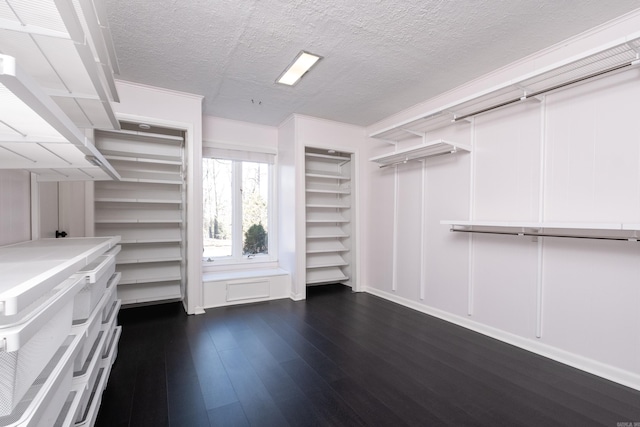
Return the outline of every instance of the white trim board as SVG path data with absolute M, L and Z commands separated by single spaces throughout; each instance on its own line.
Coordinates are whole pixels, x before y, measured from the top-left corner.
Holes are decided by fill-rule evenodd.
M 640 391 L 640 375 L 611 366 L 591 359 L 522 337 L 473 321 L 467 318 L 448 313 L 390 293 L 373 288 L 367 287 L 365 292 L 396 303 L 406 307 L 440 319 L 531 352 L 617 383 Z

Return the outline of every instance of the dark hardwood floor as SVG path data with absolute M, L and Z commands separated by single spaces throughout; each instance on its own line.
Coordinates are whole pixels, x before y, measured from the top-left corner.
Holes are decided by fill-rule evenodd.
M 118 356 L 106 389 L 96 426 L 178 426 L 403 426 L 611 426 L 640 424 L 640 392 L 613 383 L 368 294 L 355 294 L 341 284 L 310 288 L 306 302 L 284 300 L 207 310 L 205 315 L 187 316 L 179 303 L 122 310 L 118 320 L 123 327 Z

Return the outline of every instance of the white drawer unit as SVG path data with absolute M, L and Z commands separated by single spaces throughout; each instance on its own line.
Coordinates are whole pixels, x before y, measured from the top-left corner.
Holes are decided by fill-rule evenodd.
M 105 351 L 103 352 L 101 362 L 101 366 L 107 370 L 107 374 L 109 374 L 114 363 L 116 359 L 118 351 L 118 345 L 122 330 L 122 326 L 117 326 L 109 332 L 111 333 L 107 338 Z M 106 389 L 106 383 L 105 386 Z
M 99 361 L 97 373 L 88 383 L 74 381 L 64 407 L 64 411 L 60 413 L 58 418 L 54 425 L 56 427 L 65 427 L 69 426 L 82 427 L 89 427 L 94 425 L 96 420 L 102 397 L 102 393 L 106 388 L 111 369 L 117 356 L 117 349 L 122 327 L 118 326 L 113 329 L 110 334 L 111 336 L 106 339 L 108 351 Z
M 92 312 L 88 319 L 81 323 L 74 322 L 72 330 L 72 333 L 77 334 L 84 334 L 86 338 L 85 342 L 82 346 L 77 359 L 74 365 L 74 372 L 80 371 L 85 364 L 99 333 L 102 329 L 103 317 L 103 311 L 111 295 L 103 292 L 100 302 L 94 307 Z
M 42 239 L 0 247 L 0 270 L 3 279 L 0 283 L 0 325 L 3 317 L 14 315 L 22 311 L 42 297 L 46 293 L 83 268 L 119 242 L 119 237 L 100 237 L 93 238 Z
M 117 286 L 120 280 L 121 276 L 121 272 L 116 272 L 111 278 L 108 283 L 105 293 L 107 297 L 107 300 L 102 313 L 102 323 L 107 322 L 114 310 L 117 314 L 119 307 L 117 297 Z
M 84 337 L 80 335 L 69 335 L 34 382 L 24 397 L 19 403 L 11 414 L 0 418 L 0 425 L 10 427 L 27 426 L 48 427 L 53 425 L 64 405 L 67 396 L 72 387 L 73 363 Z
M 89 403 L 91 394 L 98 382 L 98 377 L 102 367 L 103 355 L 102 350 L 111 337 L 104 331 L 99 330 L 99 334 L 90 351 L 85 362 L 80 371 L 74 371 L 73 384 L 78 386 L 81 393 L 80 399 L 75 418 L 76 421 L 80 421 L 83 419 Z
M 92 312 L 96 305 L 105 293 L 109 280 L 115 272 L 115 254 L 100 257 L 77 274 L 84 276 L 85 285 L 82 289 L 76 296 L 74 303 L 73 317 L 74 321 L 82 320 L 86 320 Z
M 119 249 L 119 237 L 100 237 L 102 238 L 47 239 L 0 247 L 0 313 L 0 426 L 53 426 L 65 418 L 61 412 L 78 383 L 85 383 L 85 390 L 95 383 L 106 384 L 107 378 L 98 379 L 99 372 L 108 375 L 110 369 L 105 369 L 104 357 L 115 354 L 114 332 L 119 304 L 115 299 L 115 289 L 120 275 L 115 273 L 115 257 Z M 87 399 L 77 408 L 85 408 L 90 404 Z M 111 329 L 105 331 L 105 321 Z
M 0 416 L 5 416 L 11 414 L 41 372 L 46 366 L 71 331 L 71 318 L 73 307 L 73 297 L 82 285 L 80 277 L 63 282 L 59 291 L 55 293 L 53 297 L 40 306 L 23 323 L 0 328 L 0 339 L 3 347 L 0 351 L 0 410 Z

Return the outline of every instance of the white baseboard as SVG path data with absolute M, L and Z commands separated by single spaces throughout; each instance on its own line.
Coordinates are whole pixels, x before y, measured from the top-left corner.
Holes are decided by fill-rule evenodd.
M 526 350 L 589 373 L 640 391 L 640 375 L 635 373 L 624 370 L 560 349 L 495 328 L 476 322 L 468 318 L 456 315 L 377 289 L 367 287 L 366 292 L 415 310 L 438 318 Z
M 292 299 L 294 301 L 300 301 L 305 299 L 303 295 L 302 294 L 298 294 L 292 293 L 290 295 L 290 299 Z

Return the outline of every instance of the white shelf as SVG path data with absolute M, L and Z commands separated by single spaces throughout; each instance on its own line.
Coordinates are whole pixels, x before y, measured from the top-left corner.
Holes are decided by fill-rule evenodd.
M 382 167 L 389 166 L 413 160 L 417 160 L 440 155 L 454 153 L 460 150 L 467 151 L 471 151 L 470 147 L 463 144 L 458 144 L 440 139 L 428 142 L 422 144 L 413 146 L 390 153 L 373 157 L 368 160 L 377 163 Z
M 163 138 L 158 138 L 152 135 L 147 136 L 141 133 L 134 134 L 123 132 L 96 131 L 96 143 L 101 151 L 106 155 L 111 156 L 126 157 L 133 161 L 139 159 L 145 163 L 150 163 L 154 161 L 159 164 L 176 164 L 175 162 L 182 162 L 183 151 L 182 146 L 182 139 L 168 141 Z
M 122 189 L 118 189 L 96 188 L 95 192 L 96 196 L 94 200 L 98 202 L 140 203 L 161 204 L 181 204 L 182 200 L 179 192 L 166 190 L 125 188 L 122 184 Z
M 169 257 L 161 258 L 163 257 L 153 258 L 127 259 L 117 261 L 119 265 L 129 264 L 150 263 L 160 263 L 173 262 L 182 261 L 183 258 L 180 256 L 175 257 Z
M 569 58 L 520 76 L 466 97 L 430 110 L 424 111 L 416 116 L 371 133 L 369 137 L 390 141 L 399 141 L 440 128 L 451 125 L 453 119 L 469 115 L 478 114 L 483 111 L 505 103 L 516 103 L 530 98 L 532 94 L 568 84 L 617 66 L 629 64 L 637 59 L 637 51 L 640 47 L 640 41 L 636 33 L 622 40 L 618 39 L 614 42 Z
M 162 282 L 135 284 L 131 284 L 119 287 L 118 290 L 118 298 L 121 299 L 123 305 L 156 301 L 176 300 L 181 298 L 180 284 L 179 280 L 174 282 Z
M 17 59 L 0 53 L 0 167 L 6 169 L 24 169 L 43 176 L 43 180 L 101 180 L 120 179 L 119 175 L 93 144 L 85 136 L 60 108 L 17 63 Z
M 575 222 L 542 222 L 520 221 L 494 221 L 442 220 L 441 224 L 450 226 L 452 231 L 523 235 L 530 236 L 569 237 L 636 241 L 640 237 L 636 236 L 640 230 L 640 224 L 634 223 Z
M 181 275 L 172 275 L 174 276 L 151 277 L 153 276 L 148 277 L 127 279 L 120 281 L 119 285 L 123 285 L 125 286 L 135 284 L 160 283 L 158 282 L 172 282 L 181 280 Z
M 473 221 L 441 220 L 440 224 L 462 227 L 486 227 L 509 228 L 538 229 L 542 230 L 559 229 L 584 230 L 640 230 L 640 228 L 625 228 L 628 224 L 620 223 L 582 222 L 569 223 L 571 222 L 541 222 L 519 221 Z M 632 224 L 632 226 L 636 226 L 640 224 Z
M 142 207 L 158 207 L 154 209 L 147 208 L 143 209 L 136 205 L 125 205 L 124 209 L 121 204 L 106 204 L 95 212 L 95 223 L 130 223 L 151 224 L 155 223 L 159 224 L 164 223 L 182 223 L 181 212 L 179 209 L 166 209 L 161 209 L 162 205 L 147 205 L 143 204 Z
M 96 219 L 95 222 L 97 224 L 181 224 L 183 221 L 180 219 L 165 219 L 167 220 L 159 219 Z
M 147 263 L 162 262 L 181 261 L 182 258 L 180 245 L 174 244 L 167 244 L 163 245 L 155 244 L 141 244 L 137 245 L 126 245 L 117 256 L 116 259 L 117 264 L 128 264 Z
M 348 281 L 350 279 L 337 267 L 333 267 L 329 268 L 307 270 L 306 274 L 306 283 L 311 284 L 332 283 Z
M 314 184 L 309 184 L 306 188 L 306 193 L 321 193 L 344 194 L 350 194 L 351 190 L 350 188 L 342 187 L 336 184 L 330 185 L 332 184 L 327 184 L 321 185 L 323 184 L 312 183 Z
M 349 162 L 351 158 L 336 155 L 307 152 L 306 151 L 305 156 L 308 158 L 314 159 L 331 160 L 335 162 L 338 162 L 339 164 Z
M 99 197 L 94 199 L 95 202 L 104 203 L 134 203 L 157 204 L 180 204 L 183 202 L 180 200 L 174 200 L 152 199 L 133 199 L 114 197 Z
M 180 262 L 171 262 L 162 264 L 152 263 L 128 264 L 119 264 L 118 268 L 122 275 L 120 281 L 120 285 L 124 285 L 142 283 L 165 282 L 170 281 L 178 281 L 181 279 Z
M 108 33 L 108 23 L 102 9 L 94 7 L 95 2 L 85 1 L 61 2 L 54 0 L 25 1 L 21 0 L 7 0 L 0 22 L 0 52 L 17 58 L 23 65 L 25 72 L 32 76 L 36 84 L 42 88 L 79 128 L 120 128 L 110 103 L 119 101 L 113 76 L 117 63 L 114 55 L 109 55 L 114 49 Z
M 146 224 L 142 223 L 130 224 L 101 224 L 97 223 L 95 231 L 97 235 L 105 236 L 112 235 L 117 235 L 121 236 L 121 243 L 141 243 L 180 242 L 182 238 L 180 227 L 176 224 Z
M 306 248 L 306 253 L 309 254 L 324 253 L 328 253 L 332 252 L 335 253 L 346 252 L 350 250 L 339 240 L 329 240 L 323 241 L 315 239 L 307 241 Z
M 319 171 L 307 170 L 304 175 L 308 178 L 330 179 L 339 180 L 345 180 L 347 181 L 351 179 L 350 177 L 346 176 L 336 173 L 324 171 Z
M 307 203 L 306 206 L 308 208 L 323 208 L 344 209 L 349 209 L 350 207 L 349 205 L 336 199 L 335 202 L 315 203 Z
M 177 174 L 161 173 L 130 171 L 120 170 L 121 177 L 121 181 L 126 182 L 154 183 L 159 184 L 183 185 L 183 180 L 181 176 Z
M 349 265 L 339 254 L 335 253 L 319 253 L 317 254 L 311 254 L 307 255 L 307 261 L 306 265 L 307 269 L 312 269 L 332 267 L 337 267 Z
M 116 161 L 129 162 L 146 163 L 153 164 L 172 165 L 181 166 L 183 160 L 172 157 L 167 157 L 159 156 L 155 158 L 150 155 L 147 157 L 131 157 L 126 155 L 108 154 L 106 153 L 114 153 L 112 152 L 104 151 L 103 153 L 105 158 L 109 160 Z
M 145 239 L 144 237 L 139 239 L 133 239 L 121 240 L 121 245 L 138 244 L 156 244 L 177 243 L 181 243 L 183 239 L 179 238 L 155 238 L 157 239 L 149 238 Z
M 338 212 L 307 212 L 306 223 L 345 223 L 349 222 L 349 219 L 345 218 Z
M 345 238 L 349 237 L 349 234 L 345 232 L 338 226 L 328 223 L 327 224 L 317 225 L 307 225 L 307 231 L 306 239 L 317 239 L 340 238 Z

